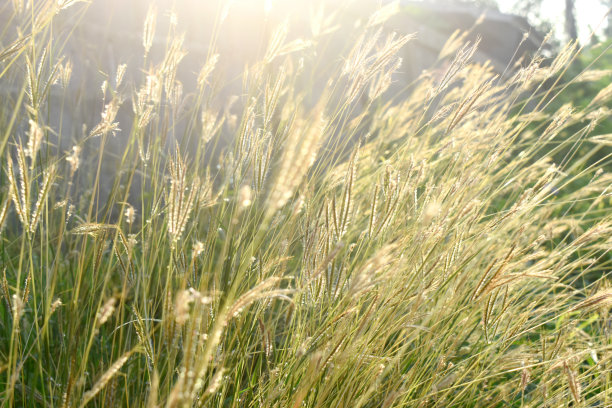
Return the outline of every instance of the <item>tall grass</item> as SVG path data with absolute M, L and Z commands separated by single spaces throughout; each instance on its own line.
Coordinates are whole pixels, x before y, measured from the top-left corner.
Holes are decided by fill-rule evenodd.
M 0 85 L 13 85 L 18 91 L 1 98 L 0 272 L 0 398 L 3 406 L 188 406 L 259 407 L 608 406 L 612 405 L 610 252 L 612 231 L 610 157 L 594 162 L 588 159 L 610 141 L 610 135 L 596 135 L 597 123 L 609 116 L 610 86 L 582 110 L 568 105 L 553 113 L 547 109 L 565 88 L 559 79 L 579 50 L 571 43 L 548 65 L 539 53 L 531 63 L 500 78 L 488 66 L 471 63 L 477 46 L 455 35 L 440 56 L 455 56 L 444 71 L 428 71 L 400 92 L 391 84 L 402 62 L 396 54 L 414 36 L 389 34 L 381 27 L 396 9 L 386 7 L 360 25 L 336 26 L 328 11 L 312 15 L 312 38 L 290 39 L 286 24 L 272 33 L 259 61 L 243 72 L 243 93 L 231 109 L 214 104 L 219 58 L 215 38 L 222 35 L 224 11 L 220 10 L 207 57 L 193 90 L 182 87 L 176 72 L 186 51 L 179 29 L 172 22 L 165 53 L 159 60 L 151 51 L 157 20 L 168 18 L 151 8 L 144 27 L 142 73 L 127 81 L 122 64 L 103 82 L 101 120 L 74 138 L 74 146 L 65 151 L 65 130 L 50 128 L 50 90 L 69 87 L 72 69 L 84 62 L 60 58 L 63 48 L 54 41 L 53 20 L 75 2 L 39 1 L 1 5 L 13 28 L 1 32 Z M 353 39 L 342 60 L 318 61 L 332 38 Z M 117 123 L 121 108 L 132 104 L 129 122 Z M 561 162 L 551 161 L 559 151 L 569 152 Z M 585 156 L 574 154 L 585 145 L 593 146 Z

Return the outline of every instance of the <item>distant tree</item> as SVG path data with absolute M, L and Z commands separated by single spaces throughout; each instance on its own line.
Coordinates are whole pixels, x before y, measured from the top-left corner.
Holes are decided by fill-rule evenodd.
M 604 30 L 604 33 L 607 38 L 612 38 L 612 0 L 601 0 L 601 3 L 605 6 L 609 8 L 607 18 L 607 25 Z
M 566 34 L 570 40 L 577 40 L 578 36 L 576 20 L 575 9 L 575 0 L 565 0 L 565 28 Z
M 547 19 L 542 11 L 542 0 L 515 0 L 514 2 L 513 11 L 517 14 L 524 17 L 539 31 L 543 33 L 550 31 L 553 26 L 553 23 Z
M 516 0 L 514 6 L 514 10 L 522 15 L 526 15 L 531 14 L 535 12 L 538 13 L 541 9 L 542 0 Z

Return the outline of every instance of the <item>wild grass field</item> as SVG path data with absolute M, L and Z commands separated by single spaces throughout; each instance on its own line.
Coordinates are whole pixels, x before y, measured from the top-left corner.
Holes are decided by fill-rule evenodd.
M 146 56 L 141 67 L 119 66 L 95 87 L 100 109 L 90 113 L 98 122 L 74 132 L 59 118 L 73 117 L 71 72 L 85 69 L 85 60 L 63 58 L 67 35 L 54 24 L 65 13 L 80 13 L 88 4 L 70 0 L 14 0 L 0 5 L 5 26 L 0 31 L 0 403 L 1 407 L 194 407 L 612 407 L 612 256 L 611 135 L 599 131 L 610 120 L 611 72 L 587 63 L 575 75 L 570 68 L 583 49 L 570 43 L 551 59 L 539 51 L 531 61 L 497 76 L 490 66 L 472 63 L 478 44 L 457 32 L 439 54 L 446 67 L 426 71 L 405 89 L 394 88 L 394 73 L 402 69 L 398 52 L 414 36 L 388 33 L 383 24 L 397 10 L 391 5 L 349 27 L 341 24 L 343 5 L 327 3 L 323 12 L 310 15 L 310 37 L 293 38 L 287 25 L 272 29 L 258 61 L 243 68 L 240 94 L 227 109 L 215 38 L 223 36 L 226 7 L 221 1 L 206 58 L 189 88 L 177 80 L 177 71 L 187 51 L 179 21 L 152 6 L 144 22 L 138 54 Z M 592 99 L 573 103 L 574 88 L 601 84 Z M 326 45 L 341 40 L 347 49 L 333 60 L 322 60 Z M 154 37 L 166 41 L 161 57 L 150 53 Z M 162 19 L 171 27 L 166 34 L 155 31 Z M 609 55 L 608 47 L 599 47 L 594 58 Z

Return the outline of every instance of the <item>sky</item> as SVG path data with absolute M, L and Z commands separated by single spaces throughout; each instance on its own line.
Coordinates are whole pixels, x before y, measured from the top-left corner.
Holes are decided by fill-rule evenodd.
M 594 29 L 599 25 L 600 26 L 596 33 L 601 32 L 606 25 L 605 21 L 600 24 L 608 10 L 606 7 L 601 4 L 599 0 L 576 0 L 576 13 L 580 42 L 588 42 L 591 31 L 590 26 Z M 546 18 L 556 23 L 555 29 L 560 33 L 563 33 L 565 0 L 543 0 L 542 13 Z M 507 12 L 511 11 L 515 0 L 497 0 L 501 11 Z

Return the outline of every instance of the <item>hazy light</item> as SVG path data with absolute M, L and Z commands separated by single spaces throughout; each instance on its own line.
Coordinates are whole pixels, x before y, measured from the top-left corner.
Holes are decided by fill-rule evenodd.
M 265 0 L 264 5 L 264 11 L 266 15 L 268 15 L 272 9 L 273 5 L 272 2 L 273 4 L 272 0 Z

